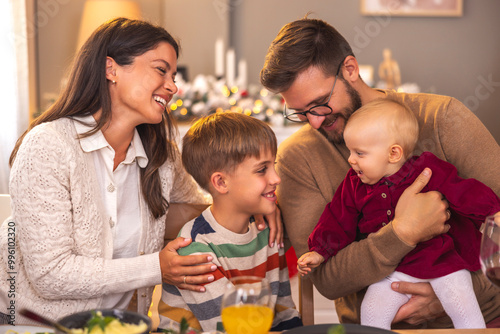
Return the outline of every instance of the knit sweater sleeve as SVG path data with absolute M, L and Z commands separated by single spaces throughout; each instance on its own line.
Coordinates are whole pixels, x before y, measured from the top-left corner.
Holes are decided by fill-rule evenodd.
M 442 112 L 436 113 L 435 129 L 439 138 L 439 143 L 444 154 L 444 159 L 452 164 L 457 168 L 460 177 L 465 178 L 473 178 L 478 180 L 490 187 L 500 197 L 500 173 L 498 173 L 498 167 L 500 164 L 500 147 L 491 134 L 476 116 L 462 103 L 454 98 L 450 98 L 449 102 Z
M 13 214 L 18 232 L 19 247 L 26 276 L 39 296 L 46 299 L 85 299 L 112 293 L 123 292 L 160 283 L 158 254 L 150 254 L 135 258 L 112 260 L 107 246 L 102 243 L 104 233 L 109 246 L 111 241 L 109 224 L 103 223 L 104 219 L 93 199 L 96 194 L 91 192 L 88 186 L 91 182 L 89 168 L 78 154 L 75 145 L 79 145 L 77 141 L 66 140 L 72 135 L 68 126 L 61 132 L 56 130 L 52 124 L 44 124 L 35 128 L 25 137 L 12 169 L 10 188 L 13 207 Z M 137 268 L 151 268 L 151 270 L 137 270 Z

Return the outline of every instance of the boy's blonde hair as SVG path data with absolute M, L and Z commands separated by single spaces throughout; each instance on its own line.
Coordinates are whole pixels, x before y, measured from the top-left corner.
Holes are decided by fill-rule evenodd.
M 183 138 L 182 151 L 182 160 L 186 169 L 201 187 L 209 191 L 210 178 L 213 173 L 219 171 L 230 172 L 247 157 L 254 157 L 258 158 L 263 150 L 270 150 L 274 156 L 277 151 L 277 141 L 274 132 L 266 123 L 253 117 L 238 113 L 229 112 L 208 115 L 196 121 Z
M 419 131 L 419 126 L 418 121 L 414 113 L 403 104 L 397 101 L 386 98 L 372 101 L 364 105 L 351 115 L 347 123 L 346 127 L 360 119 L 371 119 L 375 122 L 385 121 L 387 131 L 392 134 L 396 144 L 400 145 L 403 150 L 405 160 L 411 157 L 418 141 Z

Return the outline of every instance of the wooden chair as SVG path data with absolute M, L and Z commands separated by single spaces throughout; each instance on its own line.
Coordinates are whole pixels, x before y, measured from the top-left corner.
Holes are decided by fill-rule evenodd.
M 172 203 L 170 205 L 166 220 L 165 242 L 164 243 L 165 245 L 172 240 L 176 238 L 180 230 L 184 224 L 198 216 L 206 209 L 207 205 L 200 205 L 180 203 Z
M 311 280 L 306 277 L 301 277 L 299 274 L 299 313 L 301 314 L 302 320 L 304 326 L 313 325 L 314 323 L 314 303 L 313 284 Z

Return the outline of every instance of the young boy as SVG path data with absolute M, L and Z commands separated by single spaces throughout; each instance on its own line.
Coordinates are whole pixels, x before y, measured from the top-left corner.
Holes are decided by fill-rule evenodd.
M 303 325 L 292 299 L 287 267 L 284 250 L 276 245 L 268 247 L 269 228 L 259 232 L 252 220 L 254 214 L 270 214 L 276 210 L 276 198 L 275 191 L 281 181 L 274 168 L 277 145 L 276 138 L 270 127 L 258 119 L 238 113 L 229 112 L 213 114 L 199 120 L 192 126 L 183 139 L 182 152 L 182 160 L 186 169 L 202 187 L 212 195 L 214 203 L 197 218 L 187 223 L 181 230 L 179 235 L 193 240 L 190 245 L 178 251 L 183 255 L 202 253 L 212 255 L 214 264 L 218 267 L 214 274 L 215 280 L 205 286 L 206 291 L 202 293 L 179 289 L 175 286 L 164 284 L 159 308 L 160 320 L 159 328 L 167 328 L 171 322 L 179 323 L 184 316 L 192 328 L 205 330 L 223 330 L 221 322 L 221 300 L 230 277 L 249 275 L 267 278 L 272 288 L 272 307 L 274 311 L 274 319 L 271 330 L 280 331 Z
M 419 126 L 414 114 L 404 106 L 392 100 L 384 99 L 366 104 L 352 115 L 347 124 L 344 133 L 345 142 L 350 152 L 349 162 L 352 167 L 335 194 L 332 202 L 328 204 L 308 241 L 310 251 L 299 258 L 298 267 L 300 274 L 305 275 L 361 236 L 367 237 L 371 233 L 390 223 L 394 216 L 395 207 L 401 194 L 427 166 L 432 170 L 432 178 L 422 192 L 437 190 L 446 197 L 450 206 L 450 231 L 418 245 L 401 262 L 394 273 L 368 288 L 361 307 L 361 324 L 390 329 L 391 323 L 399 308 L 408 301 L 409 297 L 393 291 L 390 286 L 393 281 L 430 282 L 448 315 L 452 318 L 455 328 L 485 328 L 485 323 L 472 287 L 470 271 L 480 270 L 479 253 L 481 234 L 478 230 L 487 216 L 500 211 L 500 201 L 493 191 L 477 180 L 460 178 L 455 167 L 427 152 L 418 157 L 412 155 L 418 138 Z

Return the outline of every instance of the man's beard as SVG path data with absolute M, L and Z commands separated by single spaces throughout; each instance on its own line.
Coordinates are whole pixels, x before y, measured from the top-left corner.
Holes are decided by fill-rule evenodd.
M 344 143 L 343 134 L 344 129 L 347 121 L 354 112 L 362 106 L 361 99 L 359 94 L 343 77 L 339 77 L 340 81 L 341 79 L 345 85 L 347 94 L 350 99 L 350 105 L 344 109 L 343 113 L 337 115 L 337 122 L 340 118 L 344 118 L 344 127 L 336 131 L 326 132 L 321 126 L 318 130 L 321 134 L 325 136 L 331 143 L 336 144 L 340 144 Z

